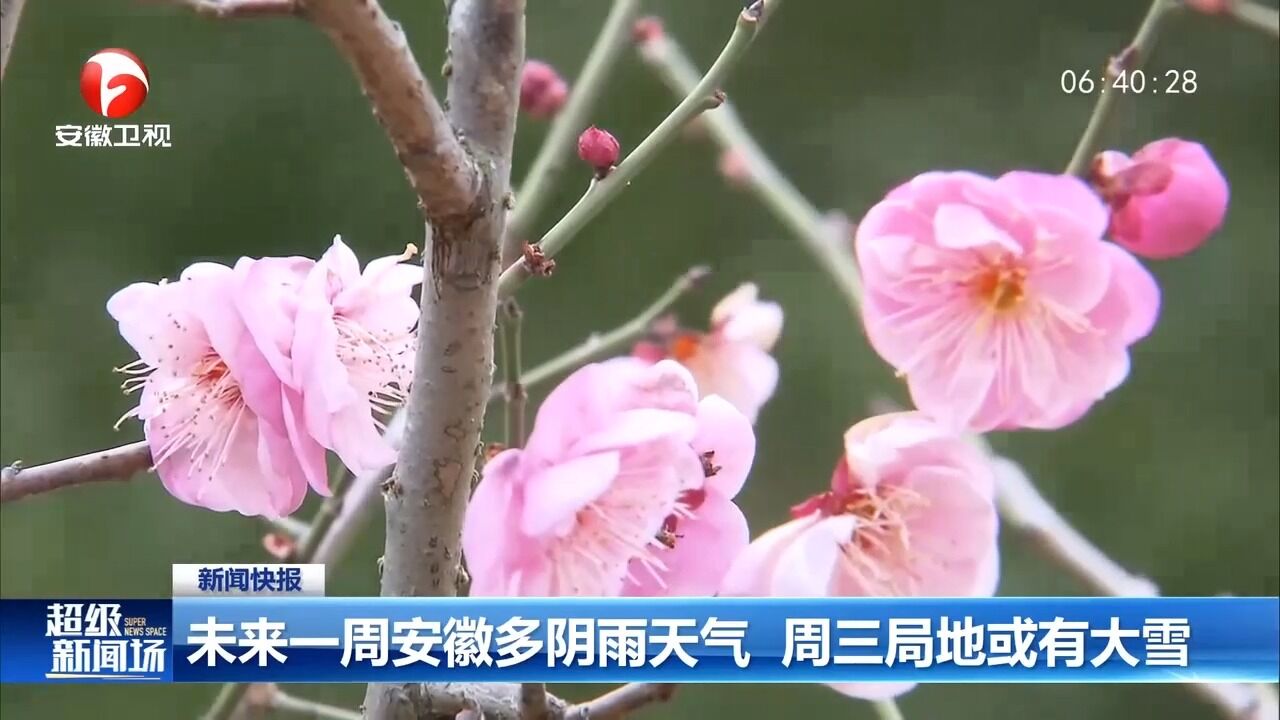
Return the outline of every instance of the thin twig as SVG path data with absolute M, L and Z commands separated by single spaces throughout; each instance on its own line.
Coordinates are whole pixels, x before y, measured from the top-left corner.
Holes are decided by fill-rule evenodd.
M 1128 572 L 1069 523 L 1042 495 L 1020 465 L 1009 459 L 995 455 L 983 439 L 974 440 L 991 455 L 997 476 L 997 502 L 1001 516 L 1009 527 L 1021 534 L 1046 558 L 1069 573 L 1095 594 L 1124 597 L 1145 597 L 1159 595 L 1158 587 L 1150 580 Z M 1187 687 L 1215 707 L 1227 720 L 1258 720 L 1275 717 L 1275 705 L 1259 687 L 1237 683 L 1187 683 Z
M 240 18 L 283 17 L 300 16 L 302 8 L 298 0 L 173 0 L 179 4 L 184 5 L 198 14 L 218 20 Z
M 552 258 L 561 250 L 595 217 L 663 150 L 676 139 L 688 122 L 712 106 L 720 86 L 748 49 L 765 12 L 773 13 L 782 0 L 758 0 L 739 14 L 734 31 L 715 62 L 691 93 L 615 168 L 604 179 L 592 182 L 574 207 L 544 235 L 537 245 L 545 257 Z M 531 274 L 523 257 L 503 271 L 499 284 L 499 293 L 502 298 L 510 297 Z
M 1229 13 L 1232 18 L 1243 25 L 1264 32 L 1273 38 L 1280 38 L 1280 9 L 1266 6 L 1251 0 L 1238 0 L 1230 6 Z
M 540 214 L 552 197 L 558 180 L 573 156 L 573 149 L 577 136 L 587 125 L 592 112 L 627 44 L 631 26 L 642 0 L 613 0 L 612 7 L 564 105 L 551 124 L 540 149 L 521 184 L 515 207 L 509 216 L 504 245 L 503 266 L 507 267 L 518 257 L 524 241 L 530 233 Z
M 904 716 L 895 701 L 891 699 L 871 701 L 872 706 L 880 720 L 904 720 Z
M 522 381 L 522 311 L 514 298 L 503 302 L 500 324 L 505 382 L 504 387 L 504 395 L 506 400 L 505 417 L 505 438 L 507 446 L 515 448 L 523 447 L 525 435 L 525 419 L 526 389 Z
M 278 518 L 264 518 L 264 522 L 275 532 L 281 534 L 296 545 L 305 539 L 311 528 L 310 524 L 290 516 L 286 516 Z
M 0 502 L 7 502 L 33 495 L 72 486 L 96 482 L 126 480 L 151 468 L 151 454 L 148 444 L 144 441 L 84 455 L 26 468 L 16 462 L 0 470 Z
M 7 69 L 12 48 L 15 40 L 16 34 L 25 4 L 25 0 L 0 0 L 0 80 L 2 80 Z
M 288 694 L 276 688 L 267 708 L 281 713 L 315 720 L 361 720 L 362 716 L 359 712 L 297 697 Z
M 344 498 L 348 490 L 355 485 L 349 472 L 343 470 L 331 485 L 331 495 L 321 506 L 289 561 L 302 564 L 315 562 L 327 564 L 337 561 L 335 557 L 322 555 L 321 550 L 327 546 L 331 552 L 335 545 L 325 543 L 328 536 L 335 531 L 351 532 L 343 529 L 344 522 L 350 524 L 354 515 L 343 515 L 342 510 L 345 504 Z M 202 720 L 227 720 L 235 714 L 250 687 L 250 683 L 225 683 Z
M 1153 0 L 1132 41 L 1122 52 L 1109 60 L 1105 68 L 1102 87 L 1098 87 L 1098 99 L 1084 131 L 1065 170 L 1065 174 L 1082 175 L 1088 172 L 1092 161 L 1101 148 L 1101 136 L 1115 106 L 1116 99 L 1121 93 L 1107 90 L 1118 78 L 1121 72 L 1128 72 L 1141 67 L 1151 53 L 1162 21 L 1176 5 L 1170 0 Z
M 378 471 L 357 476 L 347 490 L 336 519 L 317 546 L 313 561 L 328 564 L 337 562 L 346 556 L 347 551 L 361 529 L 367 525 L 377 506 L 375 501 L 381 498 L 382 486 L 389 479 L 394 466 L 388 466 Z M 405 414 L 402 409 L 396 412 L 387 424 L 383 439 L 397 452 L 401 446 L 405 428 Z
M 210 707 L 202 717 L 202 720 L 227 720 L 235 714 L 251 687 L 250 683 L 228 683 L 223 685 Z
M 667 683 L 632 683 L 616 689 L 588 702 L 573 706 L 565 713 L 565 720 L 614 720 L 625 717 L 628 713 L 652 703 L 668 701 L 675 691 L 676 685 Z
M 730 102 L 726 102 L 702 118 L 712 138 L 724 152 L 737 153 L 745 166 L 747 187 L 760 201 L 800 242 L 837 285 L 856 316 L 860 316 L 861 281 L 851 252 L 846 249 L 824 216 L 775 166 L 749 132 Z M 675 95 L 684 96 L 696 87 L 701 74 L 677 42 L 665 33 L 640 43 L 639 51 L 642 58 Z
M 649 332 L 655 321 L 667 313 L 679 299 L 692 290 L 711 272 L 707 266 L 695 266 L 678 277 L 672 285 L 639 314 L 621 325 L 605 332 L 593 334 L 580 344 L 549 360 L 530 369 L 522 375 L 522 384 L 526 390 L 550 379 L 589 363 L 627 350 L 629 346 Z M 494 399 L 501 397 L 501 393 L 495 392 Z
M 1151 580 L 1129 573 L 1065 520 L 1041 494 L 1019 465 L 1008 459 L 992 455 L 998 479 L 997 503 L 1002 517 L 1009 526 L 1024 536 L 1043 554 L 1053 559 L 1057 565 L 1068 571 L 1082 584 L 1096 594 L 1131 597 L 1146 597 L 1158 595 L 1157 587 Z
M 331 495 L 324 500 L 298 545 L 296 551 L 297 561 L 314 562 L 318 548 L 327 536 L 335 521 L 340 517 L 346 494 L 353 481 L 353 474 L 345 468 L 337 472 L 337 476 L 330 484 Z

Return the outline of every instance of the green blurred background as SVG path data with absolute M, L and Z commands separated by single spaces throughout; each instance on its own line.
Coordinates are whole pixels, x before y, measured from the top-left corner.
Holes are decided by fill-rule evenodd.
M 213 22 L 167 6 L 118 0 L 29 2 L 3 89 L 0 298 L 3 386 L 0 458 L 37 463 L 138 439 L 139 426 L 110 427 L 129 406 L 110 367 L 133 359 L 103 307 L 111 292 L 135 280 L 172 277 L 197 258 L 231 261 L 242 255 L 320 254 L 338 232 L 366 259 L 421 241 L 418 215 L 397 163 L 347 68 L 319 31 L 290 20 Z M 1169 69 L 1197 71 L 1196 94 L 1122 98 L 1109 138 L 1122 150 L 1168 134 L 1196 139 L 1208 145 L 1232 183 L 1232 203 L 1224 230 L 1193 256 L 1152 265 L 1164 289 L 1164 311 L 1155 334 L 1136 348 L 1131 379 L 1082 421 L 1064 431 L 1000 436 L 995 442 L 1028 466 L 1047 495 L 1085 532 L 1125 565 L 1155 578 L 1167 594 L 1277 594 L 1277 569 L 1277 45 L 1269 37 L 1187 13 L 1171 21 L 1147 67 L 1153 77 Z M 1095 68 L 1129 39 L 1146 7 L 1144 0 L 929 2 L 795 2 L 781 8 L 727 87 L 748 123 L 787 174 L 819 205 L 857 217 L 893 185 L 925 169 L 966 168 L 996 174 L 1015 167 L 1059 170 L 1070 154 L 1094 99 L 1062 94 L 1060 73 Z M 750 278 L 789 312 L 780 347 L 781 389 L 760 418 L 757 466 L 741 499 L 756 533 L 782 520 L 788 505 L 825 485 L 845 427 L 864 415 L 870 399 L 903 390 L 868 349 L 831 283 L 751 199 L 725 186 L 715 171 L 716 152 L 704 141 L 688 140 L 659 160 L 562 255 L 555 281 L 532 283 L 524 294 L 527 357 L 536 361 L 630 316 L 689 265 L 709 261 L 718 270 L 706 292 L 680 306 L 686 321 L 699 324 L 717 296 Z M 3 507 L 0 579 L 4 596 L 166 596 L 172 562 L 259 560 L 262 529 L 254 520 L 190 508 L 170 498 L 151 477 L 129 483 L 78 488 Z M 907 718 L 1203 718 L 1212 712 L 1175 686 L 922 686 L 901 702 Z M 54 149 L 54 125 L 96 122 L 77 94 L 81 62 L 109 45 L 132 49 L 151 69 L 151 94 L 135 121 L 172 124 L 172 149 Z M 0 713 L 9 718 L 195 718 L 217 690 L 213 687 L 6 687 Z M 869 709 L 818 686 L 691 686 L 652 716 L 717 717 L 871 717 Z M 528 51 L 574 75 L 608 6 L 603 0 L 531 1 Z M 632 148 L 674 102 L 630 54 L 593 118 Z M 652 1 L 649 5 L 705 68 L 727 36 L 740 3 Z M 1002 594 L 1077 594 L 1081 589 L 1007 535 Z M 386 0 L 433 79 L 441 62 L 441 2 Z M 373 594 L 382 523 L 375 521 L 348 560 L 330 571 L 330 594 Z M 518 141 L 517 178 L 531 160 L 546 126 L 525 121 Z M 364 692 L 357 686 L 313 686 L 300 694 L 355 706 Z M 588 178 L 575 167 L 552 211 L 567 209 Z M 589 688 L 560 688 L 570 698 L 586 697 Z

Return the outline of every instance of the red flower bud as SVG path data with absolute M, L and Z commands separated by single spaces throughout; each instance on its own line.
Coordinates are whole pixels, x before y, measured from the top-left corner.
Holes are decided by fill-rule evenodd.
M 1207 14 L 1224 14 L 1231 10 L 1235 0 L 1186 0 L 1186 4 L 1195 10 Z
M 617 139 L 607 131 L 592 126 L 585 130 L 578 139 L 578 153 L 580 158 L 594 169 L 598 178 L 604 178 L 618 162 L 620 153 L 620 145 Z
M 539 60 L 528 60 L 523 67 L 520 92 L 520 109 L 536 119 L 547 119 L 556 114 L 564 104 L 569 94 L 569 88 L 566 82 L 552 66 Z
M 723 151 L 718 162 L 718 169 L 721 175 L 734 187 L 743 187 L 751 180 L 751 174 L 746 159 L 742 153 L 734 148 Z
M 638 45 L 643 46 L 649 43 L 662 38 L 664 35 L 664 27 L 661 19 L 653 16 L 649 16 L 637 19 L 633 25 L 632 34 L 633 41 Z

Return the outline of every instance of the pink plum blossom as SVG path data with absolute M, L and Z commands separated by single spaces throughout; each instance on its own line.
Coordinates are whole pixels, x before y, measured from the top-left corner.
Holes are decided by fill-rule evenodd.
M 551 392 L 539 410 L 533 430 L 524 449 L 506 449 L 489 460 L 469 506 L 463 530 L 463 546 L 472 578 L 473 596 L 598 596 L 713 595 L 729 563 L 749 542 L 746 520 L 732 501 L 744 483 L 754 457 L 755 439 L 749 421 L 722 397 L 699 398 L 693 379 L 684 367 L 668 359 L 653 365 L 627 357 L 581 367 Z
M 661 343 L 643 342 L 633 350 L 636 357 L 653 361 L 670 357 L 684 365 L 694 377 L 701 395 L 719 395 L 730 402 L 753 422 L 776 389 L 779 375 L 778 364 L 770 354 L 780 335 L 783 323 L 783 311 L 777 303 L 758 300 L 758 286 L 747 282 L 722 299 L 712 310 L 710 331 L 704 334 L 683 330 L 674 332 Z
M 794 507 L 792 520 L 763 534 L 735 559 L 720 588 L 722 596 L 867 597 L 919 596 L 924 597 L 987 596 L 994 594 L 999 577 L 998 524 L 994 500 L 994 474 L 988 459 L 968 442 L 917 411 L 876 416 L 856 424 L 846 433 L 844 455 L 833 474 L 830 489 Z M 914 687 L 909 683 L 840 683 L 832 686 L 844 694 L 867 699 L 890 698 Z
M 1093 180 L 1112 208 L 1110 235 L 1115 241 L 1137 255 L 1154 259 L 1163 259 L 1184 255 L 1198 248 L 1223 223 L 1229 198 L 1228 183 L 1206 149 L 1200 144 L 1175 138 L 1167 138 L 1147 144 L 1130 158 L 1116 151 L 1102 152 L 1094 162 Z
M 372 472 L 393 462 L 395 456 L 379 432 L 383 412 L 400 401 L 409 386 L 418 307 L 409 294 L 421 278 L 421 269 L 399 263 L 409 254 L 373 260 L 361 275 L 357 259 L 338 238 L 332 247 L 319 262 L 304 258 L 242 258 L 234 268 L 203 262 L 186 269 L 177 283 L 137 283 L 118 292 L 108 301 L 108 310 L 141 358 L 121 370 L 132 375 L 125 390 L 143 390 L 139 406 L 125 416 L 142 418 L 156 469 L 168 491 L 182 501 L 208 508 L 275 517 L 290 514 L 300 506 L 308 485 L 327 496 L 326 449 L 332 450 L 356 473 Z
M 915 406 L 951 427 L 979 431 L 1020 428 L 1056 429 L 1074 421 L 1128 376 L 1129 346 L 1150 333 L 1158 314 L 1159 290 L 1150 274 L 1125 249 L 1101 239 L 1108 222 L 1107 209 L 1085 183 L 1069 176 L 1014 171 L 995 180 L 968 172 L 930 172 L 901 185 L 870 210 L 856 230 L 856 251 L 865 286 L 863 322 L 874 349 L 906 378 Z
M 141 390 L 139 405 L 124 416 L 141 418 L 155 469 L 166 489 L 181 501 L 219 511 L 234 510 L 246 515 L 284 516 L 299 508 L 309 484 L 285 426 L 298 419 L 285 417 L 280 379 L 256 344 L 235 305 L 237 277 L 232 268 L 212 263 L 197 263 L 184 271 L 177 282 L 135 283 L 115 293 L 107 303 L 108 312 L 118 321 L 121 333 L 140 358 L 120 370 L 133 376 L 125 384 L 126 392 Z M 322 479 L 316 491 L 329 493 Z
M 337 236 L 331 247 L 308 271 L 299 288 L 290 350 L 291 368 L 290 385 L 301 393 L 305 433 L 325 448 L 334 451 L 348 469 L 357 474 L 372 473 L 395 462 L 395 452 L 381 435 L 386 412 L 402 403 L 410 387 L 419 307 L 410 292 L 422 281 L 422 268 L 402 262 L 417 252 L 412 246 L 402 255 L 375 259 L 361 272 L 358 258 Z

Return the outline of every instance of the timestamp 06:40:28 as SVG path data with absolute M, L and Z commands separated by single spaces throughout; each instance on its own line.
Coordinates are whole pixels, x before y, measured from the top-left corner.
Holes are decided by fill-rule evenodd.
M 1196 70 L 1182 69 L 1171 69 L 1160 72 L 1148 73 L 1139 69 L 1121 71 L 1113 77 L 1105 74 L 1096 74 L 1091 70 L 1078 71 L 1067 69 L 1060 76 L 1060 89 L 1067 94 L 1092 94 L 1096 92 L 1110 92 L 1130 94 L 1193 94 L 1199 89 Z

